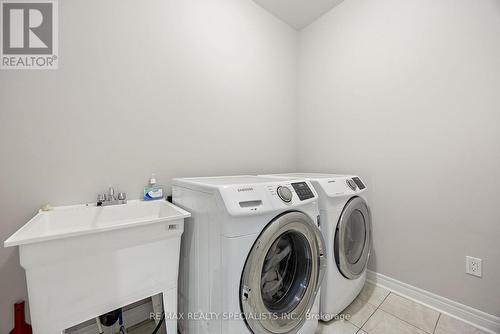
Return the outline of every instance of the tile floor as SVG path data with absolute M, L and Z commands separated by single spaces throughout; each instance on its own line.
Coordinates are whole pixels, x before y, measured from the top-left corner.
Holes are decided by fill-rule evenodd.
M 328 323 L 321 323 L 315 334 L 487 334 L 467 324 L 425 306 L 409 300 L 382 288 L 367 283 L 359 296 L 343 313 L 345 316 L 349 315 L 348 320 L 335 320 Z M 146 322 L 128 331 L 129 334 L 151 334 L 155 323 Z
M 315 334 L 487 334 L 467 324 L 425 306 L 402 297 L 389 291 L 371 284 L 366 284 L 359 296 L 343 313 L 348 320 L 335 320 L 328 323 L 321 323 Z

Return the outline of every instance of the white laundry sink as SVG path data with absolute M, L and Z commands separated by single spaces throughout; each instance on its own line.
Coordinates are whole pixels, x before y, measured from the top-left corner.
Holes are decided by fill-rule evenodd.
M 49 211 L 41 211 L 4 243 L 5 247 L 17 246 L 90 234 L 142 226 L 189 217 L 189 213 L 166 201 L 154 201 L 148 202 L 135 200 L 123 205 L 108 206 L 98 207 L 94 205 L 81 205 L 61 207 L 57 207 Z
M 32 326 L 35 334 L 61 333 L 67 328 L 107 312 L 147 297 L 162 293 L 165 311 L 171 313 L 177 312 L 177 283 L 180 245 L 184 219 L 190 217 L 189 213 L 166 201 L 130 201 L 122 205 L 99 207 L 92 205 L 57 207 L 50 211 L 41 211 L 4 243 L 4 247 L 19 246 L 21 265 L 26 271 Z M 170 332 L 177 333 L 175 321 L 166 321 Z

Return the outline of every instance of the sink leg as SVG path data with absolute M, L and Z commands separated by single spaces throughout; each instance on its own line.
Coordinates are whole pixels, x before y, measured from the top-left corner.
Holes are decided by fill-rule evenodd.
M 159 315 L 161 315 L 163 311 L 163 302 L 161 294 L 151 296 L 152 302 L 153 311 L 155 315 L 155 319 L 154 319 L 157 326 L 160 321 Z
M 165 321 L 167 332 L 167 334 L 177 334 L 177 288 L 163 292 L 163 301 L 165 316 Z
M 39 314 L 33 311 L 31 319 L 32 332 L 36 334 L 41 333 L 45 333 L 64 334 L 66 333 L 66 329 L 56 321 L 59 319 L 48 318 L 44 318 L 40 319 Z

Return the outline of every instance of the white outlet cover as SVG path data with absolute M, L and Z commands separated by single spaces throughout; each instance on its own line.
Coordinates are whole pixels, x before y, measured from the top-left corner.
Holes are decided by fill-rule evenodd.
M 466 273 L 474 276 L 481 277 L 482 277 L 482 259 L 466 256 Z

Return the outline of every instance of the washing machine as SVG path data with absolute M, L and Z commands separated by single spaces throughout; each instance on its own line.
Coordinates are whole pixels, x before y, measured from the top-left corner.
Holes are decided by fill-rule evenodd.
M 174 203 L 193 214 L 185 223 L 185 229 L 182 239 L 179 284 L 179 331 L 188 334 L 214 333 L 221 334 L 247 333 L 260 334 L 313 334 L 317 327 L 319 315 L 319 301 L 318 294 L 326 267 L 325 244 L 318 226 L 319 213 L 317 204 L 318 196 L 310 182 L 298 179 L 277 179 L 252 176 L 234 176 L 230 177 L 180 178 L 173 180 L 172 198 Z
M 320 174 L 310 173 L 294 173 L 292 174 L 277 174 L 267 177 L 304 179 L 311 182 L 319 196 L 320 223 L 322 232 L 326 243 L 327 257 L 327 269 L 321 291 L 320 311 L 322 320 L 329 321 L 344 310 L 357 296 L 365 284 L 367 266 L 372 246 L 371 217 L 367 196 L 367 187 L 360 177 L 351 175 Z

